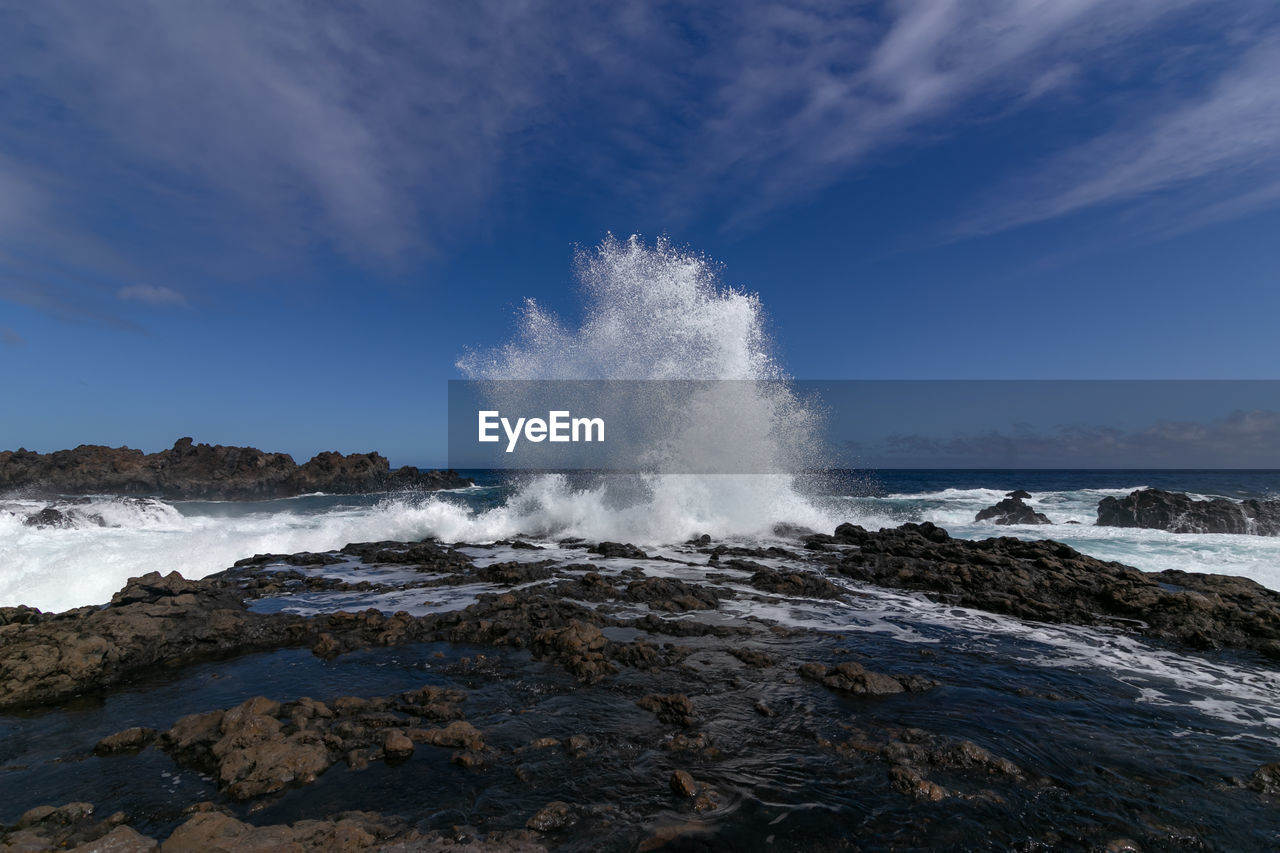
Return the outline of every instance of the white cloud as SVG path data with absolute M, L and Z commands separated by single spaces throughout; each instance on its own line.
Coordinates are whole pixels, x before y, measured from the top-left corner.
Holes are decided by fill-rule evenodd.
M 154 306 L 183 306 L 187 304 L 186 298 L 181 294 L 167 287 L 142 285 L 132 285 L 120 289 L 117 293 L 117 298 L 126 301 L 133 301 Z
M 710 177 L 749 186 L 744 219 L 811 195 L 894 146 L 935 134 L 963 132 L 965 122 L 982 113 L 974 104 L 985 97 L 1013 109 L 1076 82 L 1078 66 L 1120 62 L 1125 45 L 1149 35 L 1162 21 L 1198 4 L 1193 0 L 1137 0 L 1119 4 L 1104 0 L 1006 0 L 978 3 L 962 0 L 902 0 L 888 4 L 888 23 L 873 25 L 868 19 L 835 17 L 825 7 L 800 5 L 745 15 L 714 102 L 715 110 L 698 143 L 707 156 L 696 162 L 711 164 Z M 691 193 L 701 191 L 693 180 Z
M 1224 4 L 1206 0 L 894 0 L 838 6 L 810 1 L 689 6 L 675 23 L 667 7 L 606 2 L 426 4 L 401 0 L 346 6 L 291 0 L 270 4 L 139 2 L 107 4 L 1 2 L 6 23 L 0 35 L 0 252 L 0 296 L 69 313 L 105 311 L 132 281 L 227 281 L 272 259 L 292 272 L 316 246 L 378 268 L 446 249 L 458 235 L 482 228 L 497 194 L 555 176 L 564 192 L 626 199 L 668 217 L 728 209 L 743 223 L 796 203 L 905 146 L 964 132 L 971 122 L 1083 87 L 1088 77 L 1111 69 L 1119 77 L 1165 23 L 1192 13 L 1209 38 L 1231 31 L 1245 60 L 1199 100 L 1171 95 L 1141 113 L 1133 126 L 1105 129 L 1098 138 L 986 201 L 982 221 L 988 231 L 1149 192 L 1178 181 L 1274 162 L 1275 93 L 1261 84 L 1275 69 L 1264 27 L 1246 27 L 1263 2 Z M 1275 198 L 1255 185 L 1215 197 L 1215 216 L 1229 216 Z
M 1271 38 L 1252 47 L 1202 95 L 1130 126 L 1106 133 L 1059 155 L 1029 175 L 1023 175 L 994 190 L 982 209 L 961 228 L 961 234 L 989 233 L 1163 192 L 1190 192 L 1194 194 L 1178 222 L 1161 221 L 1159 226 L 1177 230 L 1179 222 L 1201 224 L 1237 217 L 1276 204 L 1280 182 L 1280 62 L 1280 39 Z

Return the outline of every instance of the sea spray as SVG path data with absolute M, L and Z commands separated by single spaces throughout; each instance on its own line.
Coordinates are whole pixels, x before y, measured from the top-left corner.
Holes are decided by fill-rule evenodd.
M 650 246 L 635 235 L 624 242 L 610 235 L 595 250 L 578 252 L 575 265 L 585 302 L 581 326 L 569 328 L 530 299 L 521 315 L 515 340 L 499 348 L 469 352 L 457 365 L 471 380 L 730 380 L 700 383 L 677 405 L 662 408 L 661 432 L 648 450 L 651 473 L 606 479 L 589 486 L 576 485 L 562 474 L 527 478 L 504 506 L 467 519 L 441 519 L 444 538 L 481 539 L 522 534 L 620 538 L 652 543 L 675 542 L 698 533 L 726 536 L 765 536 L 780 522 L 828 528 L 833 520 L 797 490 L 797 474 L 821 467 L 819 408 L 794 394 L 772 352 L 759 297 L 723 285 L 717 265 L 700 255 L 676 248 L 665 238 Z M 681 470 L 744 470 L 741 459 L 766 474 L 689 474 Z

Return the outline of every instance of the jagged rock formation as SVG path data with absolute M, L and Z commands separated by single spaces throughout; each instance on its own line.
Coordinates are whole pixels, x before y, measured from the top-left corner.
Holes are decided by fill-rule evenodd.
M 1106 497 L 1099 503 L 1097 526 L 1158 529 L 1176 533 L 1209 533 L 1250 534 L 1272 536 L 1280 535 L 1280 501 L 1245 500 L 1239 503 L 1222 497 L 1205 501 L 1195 500 L 1184 494 L 1154 489 L 1141 489 L 1123 498 Z
M 188 437 L 179 439 L 171 449 L 148 455 L 139 450 L 91 445 L 45 454 L 20 450 L 0 452 L 0 493 L 19 492 L 28 495 L 110 494 L 151 495 L 169 499 L 272 499 L 316 492 L 351 494 L 404 489 L 429 490 L 465 487 L 474 483 L 452 471 L 422 471 L 408 466 L 392 470 L 387 459 L 377 453 L 355 454 L 321 453 L 299 466 L 289 454 L 264 452 L 255 448 L 197 444 Z
M 1028 493 L 1020 491 L 1012 493 L 1008 497 L 994 505 L 980 511 L 976 514 L 975 521 L 980 522 L 989 520 L 996 524 L 1005 525 L 1038 524 L 1037 525 L 1051 524 L 1050 519 L 1042 513 L 1036 511 L 1023 502 L 1022 494 L 1030 497 Z

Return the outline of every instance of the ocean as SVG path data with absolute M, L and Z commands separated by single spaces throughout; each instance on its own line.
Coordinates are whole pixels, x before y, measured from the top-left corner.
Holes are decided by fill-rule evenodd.
M 720 573 L 716 582 L 737 591 L 710 614 L 685 614 L 727 625 L 778 625 L 773 651 L 796 656 L 822 636 L 890 672 L 920 672 L 946 686 L 879 706 L 822 695 L 818 707 L 800 685 L 732 682 L 707 730 L 735 756 L 717 771 L 735 792 L 715 830 L 722 849 L 750 849 L 779 823 L 778 849 L 810 849 L 858 826 L 887 848 L 894 837 L 917 838 L 952 849 L 1016 849 L 1032 827 L 1056 827 L 1068 838 L 1110 837 L 1123 828 L 1176 848 L 1206 838 L 1211 849 L 1262 850 L 1275 841 L 1273 812 L 1222 780 L 1244 776 L 1280 750 L 1280 679 L 1272 663 L 1245 651 L 1190 652 L 1109 629 L 1029 622 L 829 576 L 846 594 L 836 600 L 781 594 L 765 595 Z M 103 517 L 68 529 L 25 528 L 19 517 L 45 502 L 7 500 L 0 516 L 0 562 L 5 604 L 22 602 L 53 609 L 106 601 L 128 575 L 173 570 L 198 578 L 255 553 L 329 551 L 349 542 L 434 536 L 457 542 L 478 567 L 504 561 L 543 562 L 580 574 L 595 557 L 561 541 L 569 537 L 631 541 L 646 549 L 645 559 L 601 561 L 601 572 L 634 566 L 650 577 L 705 583 L 711 569 L 685 540 L 699 532 L 730 543 L 797 545 L 791 524 L 829 532 L 839 520 L 872 528 L 928 519 L 963 537 L 1049 537 L 1151 571 L 1170 568 L 1243 575 L 1280 587 L 1280 537 L 1175 534 L 1088 526 L 1099 499 L 1147 486 L 1235 498 L 1275 496 L 1280 473 L 1204 471 L 841 471 L 814 489 L 777 490 L 731 478 L 668 478 L 616 487 L 548 475 L 516 479 L 497 472 L 470 472 L 475 488 L 426 495 L 308 496 L 268 502 L 165 502 L 95 498 L 75 510 Z M 217 795 L 210 777 L 174 767 L 161 752 L 143 752 L 144 774 L 122 781 L 103 762 L 60 764 L 69 744 L 83 752 L 123 724 L 166 727 L 177 715 L 232 704 L 269 684 L 273 696 L 391 693 L 424 678 L 470 688 L 469 719 L 513 750 L 535 735 L 512 709 L 513 695 L 549 704 L 556 736 L 585 732 L 597 743 L 629 743 L 643 722 L 617 687 L 584 688 L 554 666 L 509 649 L 437 643 L 357 652 L 325 662 L 304 649 L 286 649 L 140 678 L 107 699 L 88 699 L 39 715 L 8 717 L 0 751 L 13 791 L 28 791 L 15 804 L 81 798 L 88 771 L 104 808 L 140 815 L 139 828 L 160 836 L 172 830 L 184 803 Z M 372 809 L 422 819 L 421 802 L 473 801 L 468 810 L 434 812 L 426 823 L 439 826 L 532 813 L 553 796 L 573 802 L 644 796 L 644 809 L 667 808 L 648 764 L 629 770 L 604 752 L 567 777 L 549 763 L 545 783 L 523 788 L 511 774 L 463 774 L 446 763 L 423 772 L 380 768 L 355 778 L 335 770 L 307 789 L 268 804 L 254 821 L 289 822 L 329 810 Z M 871 726 L 914 727 L 971 740 L 1054 780 L 1054 787 L 1020 801 L 1021 820 L 990 819 L 981 799 L 953 807 L 952 818 L 928 825 L 910 799 L 880 799 L 873 769 L 857 763 L 809 760 L 814 731 L 840 731 L 846 720 Z M 370 566 L 346 558 L 307 572 L 376 588 L 302 591 L 254 600 L 250 609 L 304 614 L 372 608 L 418 615 L 463 609 L 484 594 L 511 589 L 487 583 L 424 586 L 415 566 Z M 975 513 L 1017 487 L 1054 525 L 1004 528 L 972 521 Z M 810 708 L 780 729 L 752 710 L 735 712 L 744 689 L 774 707 Z M 613 823 L 608 843 L 588 834 L 564 849 L 628 849 L 638 824 Z M 812 565 L 781 556 L 752 558 L 777 570 L 813 571 Z M 474 661 L 485 661 L 484 675 L 459 677 Z M 516 535 L 542 547 L 540 551 L 510 546 Z
M 752 544 L 773 539 L 777 525 L 796 525 L 827 533 L 846 520 L 871 529 L 929 520 L 958 537 L 976 539 L 1002 535 L 1060 540 L 1087 554 L 1152 571 L 1174 569 L 1243 576 L 1280 590 L 1280 537 L 1194 534 L 1094 526 L 1098 501 L 1150 486 L 1200 497 L 1273 498 L 1280 494 L 1280 471 L 1006 471 L 900 470 L 836 473 L 809 488 L 784 486 L 771 476 L 668 476 L 631 479 L 626 485 L 579 482 L 566 475 L 518 476 L 492 471 L 462 472 L 476 481 L 475 488 L 439 493 L 354 496 L 314 495 L 263 502 L 171 502 L 102 496 L 71 508 L 78 523 L 70 529 L 27 527 L 24 518 L 49 502 L 14 499 L 0 501 L 0 606 L 24 604 L 52 611 L 105 602 L 130 577 L 157 570 L 199 579 L 255 554 L 331 550 L 351 542 L 436 537 L 446 541 L 480 543 L 518 537 L 546 543 L 569 537 L 632 542 L 643 547 L 674 545 L 701 534 Z M 1036 526 L 1001 526 L 973 521 L 976 514 L 1016 488 L 1032 493 L 1027 503 L 1055 523 Z
M 1127 835 L 1143 839 L 1142 849 L 1276 849 L 1274 807 L 1236 784 L 1280 751 L 1280 673 L 1260 653 L 1235 650 L 1192 651 L 1116 629 L 1023 621 L 826 573 L 839 594 L 820 597 L 757 589 L 748 570 L 722 567 L 688 540 L 707 534 L 719 545 L 752 547 L 752 560 L 779 573 L 826 572 L 798 552 L 798 534 L 852 522 L 871 529 L 929 520 L 957 537 L 1049 539 L 1150 572 L 1172 569 L 1245 577 L 1280 591 L 1280 537 L 1184 534 L 1094 526 L 1098 502 L 1145 487 L 1236 499 L 1280 497 L 1280 471 L 1064 470 L 878 470 L 796 475 L 613 475 L 466 472 L 477 485 L 448 492 L 345 496 L 318 494 L 261 502 L 168 501 L 99 495 L 65 506 L 72 526 L 42 529 L 24 524 L 47 500 L 0 499 L 0 605 L 26 604 L 52 611 L 107 602 L 129 577 L 159 570 L 201 579 L 257 554 L 335 551 L 348 543 L 433 538 L 456 545 L 475 570 L 506 562 L 538 563 L 548 573 L 526 583 L 424 581 L 416 566 L 338 555 L 304 565 L 264 560 L 261 571 L 305 572 L 324 584 L 281 588 L 248 604 L 258 612 L 404 611 L 415 616 L 463 609 L 491 593 L 529 593 L 593 575 L 715 585 L 724 592 L 713 609 L 670 613 L 662 647 L 689 646 L 682 663 L 653 671 L 633 665 L 597 685 L 586 685 L 525 647 L 440 642 L 370 647 L 329 659 L 293 647 L 139 675 L 105 696 L 86 696 L 43 713 L 5 716 L 0 758 L 12 818 L 34 804 L 82 799 L 88 783 L 103 814 L 119 809 L 142 816 L 141 829 L 162 837 L 174 828 L 187 804 L 220 796 L 214 780 L 149 749 L 127 775 L 104 759 L 81 760 L 99 738 L 129 724 L 166 728 L 178 715 L 227 706 L 264 691 L 281 698 L 385 694 L 431 682 L 467 690 L 467 717 L 526 774 L 465 770 L 442 759 L 325 776 L 253 811 L 253 822 L 280 823 L 353 809 L 383 810 L 435 829 L 471 825 L 518 826 L 549 801 L 624 804 L 575 830 L 561 850 L 638 849 L 658 814 L 714 835 L 714 849 L 828 849 L 852 837 L 874 849 L 1124 849 Z M 746 423 L 754 429 L 734 449 L 791 471 L 809 471 L 813 447 L 803 403 L 774 381 L 787 378 L 771 356 L 758 298 L 722 287 L 705 260 L 672 248 L 609 241 L 579 264 L 586 300 L 581 327 L 569 329 L 531 304 L 509 345 L 466 355 L 457 366 L 470 379 L 747 379 L 772 383 L 734 407 L 711 406 L 703 429 L 669 435 L 678 462 L 723 449 L 723 428 Z M 886 787 L 883 764 L 838 756 L 830 746 L 870 729 L 892 738 L 920 738 L 916 728 L 976 743 L 1050 781 L 950 797 L 943 811 Z M 694 822 L 670 806 L 671 745 L 637 697 L 688 691 L 703 709 L 706 734 L 726 757 L 698 765 L 725 795 L 714 821 Z M 881 699 L 840 695 L 805 683 L 799 661 L 865 660 L 874 670 L 936 679 L 938 688 Z M 699 623 L 747 632 L 786 665 L 752 673 Z M 975 515 L 1017 488 L 1053 523 L 1031 527 L 977 523 Z M 527 751 L 534 736 L 587 734 L 599 751 L 568 768 L 563 750 Z M 646 603 L 569 603 L 636 621 L 653 615 Z M 610 558 L 583 549 L 582 542 L 632 542 L 645 555 Z M 641 629 L 607 624 L 609 641 L 631 642 Z

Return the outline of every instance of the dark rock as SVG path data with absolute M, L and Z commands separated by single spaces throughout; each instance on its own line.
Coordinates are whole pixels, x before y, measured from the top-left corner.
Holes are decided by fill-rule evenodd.
M 1009 497 L 992 506 L 978 512 L 975 518 L 976 523 L 989 520 L 996 524 L 1002 525 L 1029 524 L 1048 524 L 1052 523 L 1045 515 L 1034 510 L 1025 504 L 1020 497 Z
M 743 663 L 755 668 L 765 668 L 775 666 L 778 661 L 776 657 L 760 650 L 742 646 L 734 646 L 729 649 L 729 653 Z
M 1225 647 L 1252 649 L 1280 659 L 1280 594 L 1245 578 L 1180 572 L 1144 573 L 1134 568 L 1085 556 L 1064 544 L 1052 541 L 1024 541 L 1006 536 L 982 541 L 953 540 L 931 525 L 906 525 L 873 533 L 842 524 L 840 540 L 860 546 L 844 554 L 836 570 L 856 580 L 891 587 L 923 591 L 949 604 L 986 610 L 1032 620 L 1084 625 L 1104 625 L 1201 648 Z
M 74 526 L 73 519 L 54 507 L 50 506 L 42 509 L 26 518 L 24 522 L 25 526 L 44 528 L 66 528 Z
M 587 735 L 581 734 L 575 734 L 570 737 L 565 745 L 568 752 L 575 757 L 584 757 L 591 749 L 591 740 Z
M 406 489 L 427 490 L 459 488 L 475 484 L 451 471 L 426 471 L 405 467 L 392 471 L 387 460 L 377 453 L 343 455 L 331 452 L 321 453 L 299 467 L 288 454 L 266 453 L 255 448 L 196 444 L 189 438 L 181 438 L 171 449 L 151 454 L 127 448 L 82 445 L 74 449 L 41 454 L 24 450 L 0 452 L 0 493 L 18 491 L 28 494 L 145 494 L 171 499 L 269 499 L 316 492 L 347 494 Z M 50 513 L 32 524 L 57 523 L 57 517 Z
M 683 797 L 692 798 L 696 796 L 698 792 L 698 785 L 691 775 L 686 771 L 678 769 L 672 773 L 669 782 L 672 792 L 679 796 Z
M 313 633 L 307 620 L 294 615 L 248 613 L 236 592 L 218 587 L 215 582 L 187 582 L 174 572 L 162 578 L 157 572 L 130 580 L 109 608 L 88 608 L 8 626 L 0 636 L 0 709 L 58 701 L 82 692 L 112 686 L 140 669 L 159 664 L 175 664 L 269 648 L 299 644 Z
M 46 805 L 29 809 L 21 815 L 14 826 L 0 826 L 0 850 L 16 851 L 74 850 L 83 853 L 142 853 L 156 850 L 156 842 L 122 826 L 126 818 L 120 811 L 102 820 L 94 820 L 94 806 L 87 802 L 72 802 L 57 807 Z
M 830 599 L 838 599 L 846 592 L 828 580 L 811 571 L 780 571 L 747 561 L 731 560 L 722 564 L 731 568 L 755 568 L 755 572 L 748 581 L 750 585 L 758 589 L 791 597 L 804 597 Z
M 593 553 L 612 558 L 639 559 L 647 559 L 648 555 L 638 547 L 629 543 L 620 543 L 604 541 L 592 546 L 589 550 Z
M 289 851 L 307 853 L 324 851 L 405 850 L 447 850 L 446 843 L 437 835 L 425 835 L 412 831 L 405 832 L 402 827 L 378 815 L 365 812 L 347 812 L 327 820 L 304 820 L 291 825 L 254 826 L 218 811 L 210 810 L 196 813 L 175 829 L 163 845 L 164 853 L 205 853 L 210 850 L 225 853 L 259 853 L 263 851 Z
M 682 694 L 649 694 L 637 702 L 639 706 L 654 713 L 660 721 L 691 728 L 696 722 L 696 712 L 690 699 Z
M 233 800 L 246 800 L 312 782 L 338 761 L 345 760 L 354 770 L 380 758 L 396 761 L 412 756 L 416 743 L 477 751 L 485 749 L 482 735 L 468 723 L 457 719 L 443 728 L 413 729 L 423 718 L 444 719 L 459 716 L 455 703 L 464 697 L 458 692 L 431 685 L 392 697 L 341 697 L 328 704 L 305 697 L 285 704 L 258 696 L 232 708 L 189 715 L 176 721 L 161 737 L 160 746 L 180 764 L 210 774 Z
M 1155 489 L 1136 490 L 1124 498 L 1106 497 L 1099 503 L 1097 526 L 1157 529 L 1177 533 L 1217 533 L 1280 536 L 1280 500 L 1265 501 L 1247 500 L 1240 502 L 1219 498 L 1204 501 L 1194 500 L 1186 495 Z
M 549 833 L 565 828 L 573 822 L 573 816 L 570 806 L 566 803 L 559 801 L 554 801 L 546 805 L 528 820 L 526 824 L 527 828 L 540 832 Z
M 704 586 L 689 584 L 682 581 L 668 578 L 648 578 L 650 579 L 632 581 L 626 588 L 626 596 L 629 600 L 645 603 L 653 608 L 670 612 L 680 612 L 716 609 L 719 605 L 719 595 L 716 591 Z
M 1032 497 L 1031 493 L 1020 489 L 1005 494 L 1007 498 L 1024 500 Z
M 133 727 L 108 736 L 102 739 L 95 745 L 94 752 L 99 755 L 106 755 L 131 752 L 140 750 L 151 744 L 159 734 L 155 729 L 143 727 Z
M 834 690 L 859 695 L 890 695 L 909 691 L 918 692 L 936 686 L 936 682 L 912 677 L 907 681 L 901 678 L 869 671 L 856 662 L 844 662 L 830 669 L 820 663 L 807 663 L 800 666 L 797 671 L 806 679 L 817 681 Z
M 388 758 L 402 760 L 412 755 L 415 749 L 413 740 L 408 737 L 404 732 L 398 729 L 387 729 L 383 745 L 384 752 Z
M 553 562 L 525 563 L 512 561 L 492 564 L 488 566 L 475 568 L 465 576 L 468 583 L 473 579 L 501 585 L 516 585 L 553 577 L 557 572 Z
M 151 838 L 141 834 L 129 826 L 123 825 L 116 827 L 101 837 L 91 841 L 87 841 L 71 849 L 68 853 L 151 853 L 160 849 L 158 842 Z
M 1280 795 L 1280 761 L 1260 766 L 1251 776 L 1247 785 L 1254 790 L 1266 794 Z

